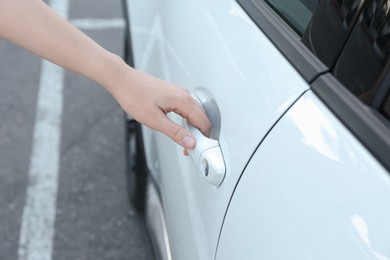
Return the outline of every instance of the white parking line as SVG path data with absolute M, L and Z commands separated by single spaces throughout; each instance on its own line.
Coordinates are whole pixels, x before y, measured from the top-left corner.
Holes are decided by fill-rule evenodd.
M 80 29 L 90 29 L 94 30 L 107 29 L 121 29 L 125 27 L 125 21 L 122 19 L 73 19 L 75 20 L 71 20 L 71 23 Z
M 62 97 L 64 70 L 61 68 L 47 61 L 43 61 L 42 65 L 33 138 L 31 161 L 30 162 L 26 202 L 23 213 L 19 242 L 18 255 L 18 260 L 51 260 L 52 256 L 53 240 L 55 231 L 54 227 L 55 223 L 57 192 L 59 169 L 60 139 L 61 137 Z M 69 0 L 51 0 L 51 7 L 61 15 L 67 19 Z

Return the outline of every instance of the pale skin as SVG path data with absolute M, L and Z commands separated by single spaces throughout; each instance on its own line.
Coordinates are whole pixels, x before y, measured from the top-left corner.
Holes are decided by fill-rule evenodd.
M 196 140 L 189 131 L 173 122 L 167 117 L 167 113 L 174 112 L 187 119 L 190 123 L 198 128 L 207 135 L 210 128 L 210 123 L 203 109 L 191 96 L 186 90 L 173 84 L 140 72 L 130 67 L 118 56 L 106 50 L 53 11 L 41 0 L 0 0 L 0 36 L 64 68 L 75 72 L 93 80 L 109 91 L 127 113 L 139 122 L 155 130 L 162 132 L 184 148 L 184 154 L 188 155 L 187 150 L 195 148 Z

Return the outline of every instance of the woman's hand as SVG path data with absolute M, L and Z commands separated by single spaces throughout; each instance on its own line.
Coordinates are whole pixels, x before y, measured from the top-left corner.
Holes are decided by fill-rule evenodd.
M 193 136 L 188 130 L 173 122 L 167 117 L 167 113 L 172 112 L 180 115 L 188 120 L 193 125 L 199 129 L 207 136 L 210 130 L 210 123 L 203 109 L 197 101 L 191 96 L 187 90 L 167 82 L 142 73 L 122 63 L 118 68 L 113 70 L 112 79 L 106 84 L 107 88 L 117 100 L 126 112 L 139 122 L 153 129 L 164 133 L 185 149 L 183 154 L 187 155 L 187 149 L 194 149 L 196 141 Z

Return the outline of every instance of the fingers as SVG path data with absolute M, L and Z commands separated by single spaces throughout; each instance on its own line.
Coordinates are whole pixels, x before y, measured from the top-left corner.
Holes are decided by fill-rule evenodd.
M 196 142 L 195 138 L 193 136 L 188 130 L 177 124 L 172 121 L 164 115 L 161 119 L 160 125 L 157 130 L 158 130 L 169 137 L 178 144 L 182 146 L 185 150 L 185 151 L 189 149 L 191 150 L 195 148 Z
M 153 129 L 161 132 L 169 137 L 186 150 L 191 150 L 195 147 L 196 141 L 193 135 L 186 129 L 170 120 L 167 116 L 168 112 L 173 112 L 188 120 L 189 123 L 200 130 L 204 135 L 208 136 L 210 131 L 211 125 L 204 110 L 200 104 L 192 97 L 188 91 L 173 84 L 133 70 L 131 70 L 132 74 L 131 80 L 135 82 L 132 88 L 128 88 L 132 93 L 122 93 L 123 88 L 115 88 L 113 92 L 127 112 L 132 115 L 134 119 L 147 126 Z
M 199 129 L 204 135 L 208 137 L 210 136 L 211 124 L 203 108 L 196 102 L 198 106 L 198 109 L 196 109 L 190 112 L 187 117 L 183 116 L 183 117 L 187 118 L 188 122 L 192 125 Z
M 177 92 L 178 95 L 174 97 L 176 97 L 170 105 L 169 108 L 165 107 L 162 107 L 162 112 L 164 113 L 172 111 L 178 114 L 187 120 L 192 125 L 200 130 L 205 136 L 209 136 L 211 127 L 211 124 L 204 110 L 197 100 L 195 100 L 186 90 L 182 90 Z M 168 119 L 165 114 L 160 125 L 161 126 L 160 131 L 169 136 L 173 140 L 184 148 L 183 155 L 188 156 L 188 150 L 192 150 L 196 146 L 196 141 L 192 134 L 188 130 L 177 124 Z
M 184 118 L 188 120 L 189 123 L 199 129 L 204 135 L 208 137 L 210 133 L 211 124 L 204 110 L 197 100 L 195 100 L 186 90 L 183 98 L 177 99 L 177 103 L 174 112 L 180 115 Z

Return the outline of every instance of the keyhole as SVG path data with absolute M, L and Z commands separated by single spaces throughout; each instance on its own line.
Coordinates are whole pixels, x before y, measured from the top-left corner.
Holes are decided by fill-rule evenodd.
M 208 160 L 203 159 L 202 162 L 202 171 L 206 178 L 208 176 L 209 172 L 209 165 L 207 161 Z

